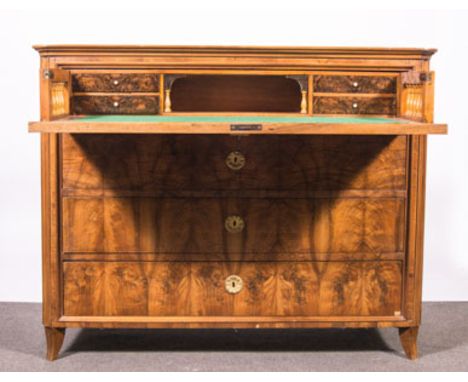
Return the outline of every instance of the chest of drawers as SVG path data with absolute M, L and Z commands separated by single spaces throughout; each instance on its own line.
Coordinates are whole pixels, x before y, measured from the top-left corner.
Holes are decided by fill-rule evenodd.
M 37 47 L 41 55 L 41 122 L 30 123 L 30 131 L 41 132 L 42 170 L 44 320 L 49 359 L 56 359 L 67 327 L 216 328 L 259 328 L 398 327 L 402 344 L 409 358 L 416 358 L 416 336 L 420 324 L 426 135 L 446 132 L 446 126 L 432 123 L 434 74 L 428 70 L 432 50 L 382 49 L 58 46 Z

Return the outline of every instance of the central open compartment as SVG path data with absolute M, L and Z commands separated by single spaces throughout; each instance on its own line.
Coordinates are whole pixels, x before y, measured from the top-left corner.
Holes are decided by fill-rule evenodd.
M 171 90 L 172 112 L 257 112 L 280 113 L 299 113 L 301 109 L 301 88 L 299 82 L 286 76 L 258 75 L 189 75 L 173 79 Z

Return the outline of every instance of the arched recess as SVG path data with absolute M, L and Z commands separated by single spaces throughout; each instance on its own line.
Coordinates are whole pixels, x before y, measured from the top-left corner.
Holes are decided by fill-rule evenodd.
M 166 82 L 170 90 L 171 112 L 268 112 L 277 113 L 286 112 L 290 113 L 301 112 L 302 89 L 300 83 L 297 79 L 284 76 L 258 75 L 189 75 L 185 76 L 178 76 Z

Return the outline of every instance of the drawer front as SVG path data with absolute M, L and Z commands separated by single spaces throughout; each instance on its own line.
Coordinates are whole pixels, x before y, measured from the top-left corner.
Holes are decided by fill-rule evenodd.
M 318 96 L 313 98 L 313 110 L 314 114 L 364 114 L 387 115 L 396 115 L 396 99 L 392 97 L 352 98 L 354 97 L 322 97 Z
M 356 76 L 334 75 L 314 75 L 313 80 L 313 88 L 314 92 L 335 93 L 386 93 L 395 94 L 396 92 L 397 81 L 396 77 L 376 76 Z
M 352 190 L 405 190 L 407 139 L 403 136 L 358 136 L 276 137 L 255 136 L 239 137 L 204 136 L 107 135 L 65 135 L 61 137 L 63 190 L 70 195 L 98 195 L 131 193 L 135 195 L 173 195 L 179 192 L 207 192 L 234 191 L 239 195 L 256 191 L 265 193 L 272 190 L 290 196 L 316 192 Z M 239 166 L 228 166 L 231 153 L 239 153 L 243 159 Z
M 404 250 L 405 202 L 403 198 L 341 198 L 291 199 L 269 198 L 256 199 L 242 198 L 231 199 L 223 198 L 147 198 L 143 197 L 79 198 L 63 198 L 63 250 L 67 253 L 91 253 L 104 255 L 115 253 L 155 254 L 173 260 L 195 259 L 220 260 L 247 259 L 264 260 L 333 258 L 333 254 L 344 254 L 360 260 L 370 253 L 380 255 L 400 253 Z
M 396 261 L 377 262 L 284 262 L 278 263 L 220 262 L 183 262 L 179 263 L 157 262 L 64 262 L 64 314 L 70 316 L 362 316 L 393 316 L 400 310 L 401 280 L 401 263 Z
M 112 96 L 76 96 L 72 97 L 73 111 L 76 114 L 159 114 L 159 96 L 120 96 L 114 95 Z
M 144 74 L 126 73 L 105 73 L 101 74 L 97 73 L 77 73 L 72 75 L 72 87 L 74 92 L 159 92 L 159 74 L 154 74 L 148 73 Z

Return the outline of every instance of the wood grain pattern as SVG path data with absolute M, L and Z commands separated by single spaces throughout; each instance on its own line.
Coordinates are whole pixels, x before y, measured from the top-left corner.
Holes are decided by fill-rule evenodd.
M 391 48 L 298 47 L 218 46 L 126 46 L 92 45 L 35 46 L 43 57 L 53 61 L 54 65 L 60 66 L 65 65 L 88 69 L 122 69 L 131 68 L 135 69 L 160 68 L 162 73 L 174 73 L 192 71 L 200 73 L 213 72 L 221 73 L 234 72 L 276 73 L 280 71 L 287 74 L 295 74 L 299 71 L 326 70 L 348 72 L 372 71 L 377 73 L 402 72 L 413 70 L 420 71 L 436 51 L 435 49 Z
M 399 335 L 400 341 L 405 353 L 409 359 L 414 360 L 418 357 L 417 339 L 419 327 L 415 327 L 408 327 L 399 329 Z
M 63 135 L 61 147 L 63 190 L 66 195 L 117 195 L 130 192 L 135 195 L 174 195 L 183 191 L 218 191 L 235 190 L 238 196 L 253 190 L 269 190 L 278 194 L 284 191 L 285 196 L 302 196 L 319 191 L 370 190 L 405 190 L 407 138 L 403 137 L 381 136 L 372 137 L 340 136 L 330 139 L 326 136 L 308 137 L 277 137 L 251 136 L 237 137 L 207 136 L 160 136 L 148 135 L 138 136 L 106 135 Z M 247 158 L 244 167 L 238 171 L 230 170 L 225 162 L 228 154 L 235 151 L 241 152 Z
M 408 317 L 415 322 L 415 326 L 419 326 L 421 322 L 422 284 L 423 262 L 424 228 L 424 216 L 425 194 L 420 192 L 421 189 L 425 189 L 427 145 L 427 140 L 423 139 L 411 139 L 411 146 L 410 177 L 409 204 L 410 207 L 408 211 L 409 221 L 407 234 L 408 238 L 406 272 L 405 312 Z
M 41 69 L 41 93 L 45 99 L 45 101 L 41 108 L 41 120 L 46 119 L 51 120 L 60 118 L 70 114 L 71 81 L 70 76 L 70 72 L 62 69 L 53 69 L 43 66 Z
M 117 73 L 109 73 L 105 72 L 101 73 L 88 73 L 72 73 L 72 88 L 74 92 L 159 92 L 159 74 L 155 73 L 127 73 L 123 72 Z
M 277 254 L 286 258 L 295 253 L 309 254 L 313 259 L 313 253 L 355 253 L 355 258 L 360 259 L 359 252 L 402 252 L 404 243 L 404 199 L 261 199 L 147 198 L 63 198 L 63 248 L 65 252 L 101 253 L 110 252 L 147 252 L 173 255 L 173 260 L 190 259 L 191 255 L 214 260 L 262 256 L 274 260 Z M 245 222 L 245 229 L 238 234 L 227 233 L 224 224 L 225 219 L 232 215 L 241 216 Z
M 320 316 L 393 316 L 400 308 L 401 278 L 401 267 L 399 262 L 363 262 L 341 263 L 337 262 L 307 263 L 179 263 L 65 262 L 64 267 L 65 306 L 64 313 L 71 316 L 169 316 L 173 315 L 194 316 Z M 231 274 L 237 274 L 244 280 L 244 287 L 238 295 L 225 292 L 224 279 Z
M 261 329 L 325 328 L 394 328 L 407 327 L 413 323 L 400 316 L 394 316 L 136 316 L 62 316 L 56 325 L 60 327 L 81 328 L 95 328 L 110 329 L 114 328 L 173 329 L 183 328 L 188 329 L 211 329 L 215 328 L 244 329 Z
M 46 356 L 47 360 L 52 361 L 57 359 L 58 355 L 63 343 L 65 334 L 65 328 L 49 327 L 46 326 L 45 329 L 47 349 L 47 354 Z
M 396 76 L 380 76 L 358 75 L 313 75 L 313 86 L 314 92 L 335 93 L 377 93 L 392 94 L 396 93 L 397 80 Z
M 60 209 L 59 206 L 59 194 L 58 179 L 59 175 L 58 152 L 58 137 L 54 134 L 41 134 L 41 172 L 42 238 L 42 264 L 43 280 L 42 287 L 43 309 L 43 322 L 46 326 L 50 325 L 60 317 L 61 311 L 61 270 L 59 240 L 60 231 L 59 220 Z
M 400 81 L 400 96 L 401 100 L 400 105 L 400 115 L 412 120 L 421 121 L 433 121 L 434 91 L 435 72 L 426 72 L 424 73 L 411 73 L 411 77 L 416 77 L 416 79 L 412 78 L 408 79 L 407 76 L 401 76 Z
M 364 98 L 342 97 L 313 97 L 313 109 L 315 114 L 344 114 L 385 115 L 396 115 L 396 101 L 394 98 L 382 97 Z
M 301 89 L 296 80 L 281 76 L 201 75 L 181 77 L 174 81 L 171 90 L 171 106 L 173 112 L 295 112 L 299 113 L 301 109 Z
M 155 114 L 159 113 L 159 96 L 124 96 L 120 95 L 98 96 L 87 96 L 81 95 L 79 96 L 74 96 L 72 100 L 72 108 L 74 114 Z
M 85 121 L 81 122 L 72 117 L 53 121 L 29 122 L 29 132 L 53 133 L 98 134 L 159 134 L 163 135 L 171 134 L 206 135 L 266 135 L 273 136 L 296 135 L 300 136 L 315 135 L 411 135 L 447 134 L 447 124 L 424 123 L 406 120 L 401 120 L 397 123 L 392 122 L 375 124 L 367 123 L 353 123 L 349 124 L 335 123 L 262 123 L 262 130 L 250 131 L 232 131 L 231 123 L 227 122 L 212 123 L 198 122 L 141 122 L 137 123 L 131 122 L 99 122 Z

